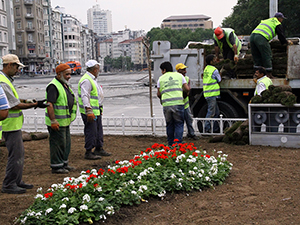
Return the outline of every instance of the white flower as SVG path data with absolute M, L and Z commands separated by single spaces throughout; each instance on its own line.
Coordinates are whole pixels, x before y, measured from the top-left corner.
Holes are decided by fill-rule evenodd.
M 131 179 L 128 183 L 133 185 L 135 182 L 132 180 Z
M 210 181 L 210 179 L 207 175 L 205 178 L 206 181 Z
M 143 192 L 143 190 L 147 190 L 147 186 L 145 185 L 141 185 L 139 188 L 139 192 Z
M 102 197 L 101 197 L 97 200 L 99 201 L 103 201 L 106 200 Z
M 81 205 L 80 207 L 80 211 L 87 210 L 88 210 L 88 206 L 86 205 Z
M 89 195 L 87 194 L 86 193 L 83 197 L 83 202 L 90 202 L 91 199 Z
M 59 209 L 64 208 L 66 208 L 66 206 L 67 205 L 63 204 L 59 207 Z
M 160 166 L 162 165 L 158 162 L 156 162 L 156 166 Z
M 170 176 L 172 179 L 177 177 L 176 176 L 175 174 L 174 174 L 173 174 Z
M 69 201 L 69 199 L 70 198 L 66 197 L 61 200 L 63 201 Z
M 106 211 L 108 215 L 110 215 L 114 214 L 114 210 L 113 206 L 107 206 L 105 210 L 105 213 Z
M 52 183 L 51 188 L 56 189 L 57 189 L 58 185 L 57 184 L 53 184 Z
M 119 190 L 114 191 L 117 193 L 122 191 L 118 189 Z
M 34 215 L 38 218 L 42 215 L 42 211 L 38 212 Z
M 37 192 L 41 192 L 42 191 L 42 187 L 41 187 L 37 189 Z
M 131 194 L 136 195 L 138 193 L 135 191 L 131 191 Z
M 222 151 L 219 151 L 216 153 L 221 154 L 222 154 Z
M 44 196 L 40 194 L 38 194 L 33 198 L 37 199 L 39 198 L 43 199 Z
M 189 171 L 189 174 L 193 175 L 197 174 L 193 171 Z
M 102 190 L 102 187 L 98 187 L 95 189 L 99 192 L 103 191 Z
M 27 217 L 24 217 L 20 222 L 23 224 L 25 224 L 27 219 Z
M 148 171 L 154 171 L 154 168 L 150 167 L 149 166 Z
M 70 214 L 73 214 L 76 210 L 76 208 L 72 207 L 68 210 L 69 215 Z
M 106 216 L 104 215 L 100 215 L 100 219 L 102 219 L 106 220 Z
M 45 213 L 45 215 L 46 215 L 53 211 L 53 209 L 52 208 L 48 208 Z
M 181 183 L 177 183 L 177 186 L 182 187 L 182 184 Z
M 163 191 L 159 194 L 158 193 L 158 197 L 164 197 L 166 195 L 166 191 L 165 190 Z

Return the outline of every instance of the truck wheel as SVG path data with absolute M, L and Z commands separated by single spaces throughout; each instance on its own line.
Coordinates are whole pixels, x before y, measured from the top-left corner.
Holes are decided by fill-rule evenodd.
M 218 104 L 220 112 L 223 116 L 223 118 L 238 118 L 239 116 L 239 115 L 233 106 L 226 102 L 222 101 L 218 101 Z M 205 118 L 207 111 L 207 104 L 205 104 L 200 110 L 197 117 L 200 118 Z M 197 125 L 198 127 L 199 132 L 202 133 L 203 131 L 203 125 L 201 121 L 198 121 Z M 224 125 L 224 129 L 229 126 L 226 122 Z

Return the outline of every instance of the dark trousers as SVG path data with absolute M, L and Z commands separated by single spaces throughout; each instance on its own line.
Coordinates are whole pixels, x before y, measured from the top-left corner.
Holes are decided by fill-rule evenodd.
M 227 47 L 229 48 L 223 48 L 223 52 L 222 52 L 224 60 L 225 59 L 229 59 L 233 61 L 234 59 L 234 52 L 231 48 Z
M 3 183 L 3 188 L 13 188 L 22 183 L 22 178 L 24 162 L 24 148 L 21 129 L 16 131 L 7 132 L 3 132 L 3 135 L 8 152 L 8 158 L 5 177 Z
M 95 150 L 100 150 L 103 146 L 103 133 L 102 120 L 102 116 L 96 116 L 96 118 L 93 122 L 89 122 L 87 121 L 87 117 L 86 115 L 81 113 L 81 116 L 84 123 L 84 128 L 85 142 L 85 146 L 86 152 L 90 152 L 95 146 Z
M 69 126 L 65 127 L 59 127 L 58 131 L 53 130 L 49 125 L 48 127 L 49 136 L 50 154 L 50 164 L 51 168 L 56 169 L 58 169 L 68 165 L 68 159 L 71 147 L 71 141 L 70 130 Z

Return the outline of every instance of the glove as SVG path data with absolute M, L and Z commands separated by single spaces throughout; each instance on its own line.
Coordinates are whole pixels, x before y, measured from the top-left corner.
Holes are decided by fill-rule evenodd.
M 51 120 L 51 128 L 56 131 L 60 130 L 59 129 L 59 124 L 57 120 L 55 119 L 53 120 Z
M 35 110 L 38 106 L 38 108 L 45 108 L 49 106 L 49 103 L 43 103 L 47 100 L 45 99 L 43 100 L 37 101 L 37 106 L 36 105 Z
M 293 45 L 293 42 L 290 40 L 288 40 L 288 45 Z

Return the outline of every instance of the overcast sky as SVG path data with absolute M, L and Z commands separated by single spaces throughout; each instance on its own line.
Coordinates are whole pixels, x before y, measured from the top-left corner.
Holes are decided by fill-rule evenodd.
M 181 15 L 197 15 L 202 14 L 210 17 L 213 22 L 213 26 L 214 28 L 221 25 L 223 19 L 232 13 L 232 8 L 236 5 L 238 0 L 160 0 L 51 0 L 53 8 L 58 5 L 65 8 L 66 13 L 75 16 L 85 25 L 87 22 L 87 10 L 94 5 L 99 4 L 101 9 L 106 10 L 110 10 L 112 13 L 112 21 L 113 31 L 124 30 L 125 26 L 132 30 L 138 30 L 142 29 L 147 32 L 153 27 L 160 27 L 162 20 L 170 16 Z

